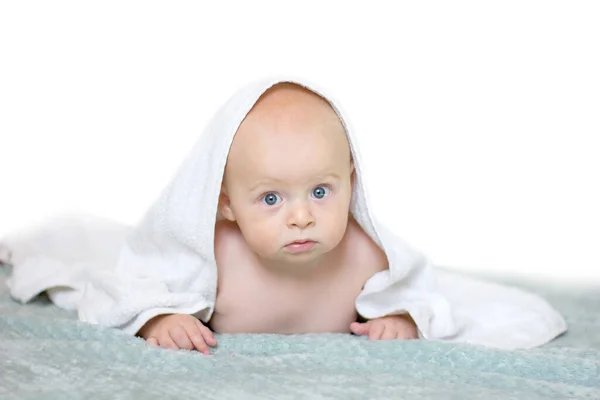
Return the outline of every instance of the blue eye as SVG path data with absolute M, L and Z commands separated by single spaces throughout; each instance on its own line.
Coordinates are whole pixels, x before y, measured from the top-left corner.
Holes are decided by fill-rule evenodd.
M 268 205 L 270 206 L 274 205 L 278 203 L 279 196 L 277 194 L 273 193 L 267 193 L 263 198 L 263 202 Z
M 330 191 L 330 189 L 326 187 L 322 186 L 319 186 L 315 188 L 312 193 L 313 197 L 318 198 L 316 199 L 321 199 L 328 195 Z

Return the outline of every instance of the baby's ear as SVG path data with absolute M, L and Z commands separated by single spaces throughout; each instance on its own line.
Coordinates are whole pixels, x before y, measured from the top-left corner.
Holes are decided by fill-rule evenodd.
M 221 191 L 219 198 L 219 210 L 222 216 L 226 219 L 230 221 L 235 221 L 235 216 L 231 207 L 230 199 L 224 186 L 222 186 Z

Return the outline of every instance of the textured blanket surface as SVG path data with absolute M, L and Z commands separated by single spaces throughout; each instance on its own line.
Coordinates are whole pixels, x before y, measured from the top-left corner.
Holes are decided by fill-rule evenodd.
M 600 290 L 578 290 L 545 286 L 533 288 L 548 299 L 567 319 L 569 332 L 547 345 L 533 350 L 506 351 L 449 343 L 418 341 L 370 342 L 362 338 L 345 335 L 278 336 L 274 335 L 218 335 L 219 347 L 208 357 L 197 353 L 150 348 L 143 341 L 116 330 L 87 325 L 78 321 L 75 314 L 55 307 L 44 295 L 27 305 L 21 305 L 10 298 L 5 283 L 8 267 L 0 268 L 0 399 L 142 399 L 146 398 L 179 399 L 423 399 L 600 399 Z

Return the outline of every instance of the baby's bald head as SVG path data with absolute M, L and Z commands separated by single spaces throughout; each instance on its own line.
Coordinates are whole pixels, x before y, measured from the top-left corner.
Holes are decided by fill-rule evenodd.
M 319 122 L 325 122 L 335 125 L 341 125 L 338 116 L 327 101 L 316 93 L 296 84 L 295 83 L 278 83 L 266 91 L 258 100 L 246 118 L 246 120 L 262 119 L 264 121 L 269 120 L 273 122 L 286 123 L 296 123 L 300 120 L 306 120 L 323 119 Z
M 224 181 L 237 170 L 245 170 L 249 165 L 255 166 L 256 162 L 265 161 L 264 154 L 258 155 L 263 150 L 281 154 L 287 150 L 295 153 L 300 150 L 325 146 L 328 150 L 328 158 L 335 158 L 342 162 L 351 163 L 351 154 L 344 127 L 335 111 L 327 101 L 317 94 L 299 85 L 291 83 L 279 83 L 267 90 L 255 104 L 238 129 L 230 150 Z M 307 151 L 307 156 L 304 162 L 315 161 L 314 157 L 307 157 L 314 152 Z

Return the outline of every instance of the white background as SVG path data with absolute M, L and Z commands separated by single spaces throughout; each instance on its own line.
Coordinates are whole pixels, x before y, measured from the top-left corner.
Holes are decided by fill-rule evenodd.
M 268 75 L 289 73 L 307 78 L 328 88 L 341 102 L 356 130 L 375 212 L 393 231 L 424 252 L 438 265 L 490 273 L 515 274 L 565 282 L 600 282 L 600 156 L 600 13 L 597 1 L 407 2 L 325 1 L 273 2 L 255 1 L 241 2 L 101 1 L 1 2 L 0 11 L 0 235 L 61 211 L 80 211 L 134 224 L 166 183 L 215 110 L 242 84 Z

